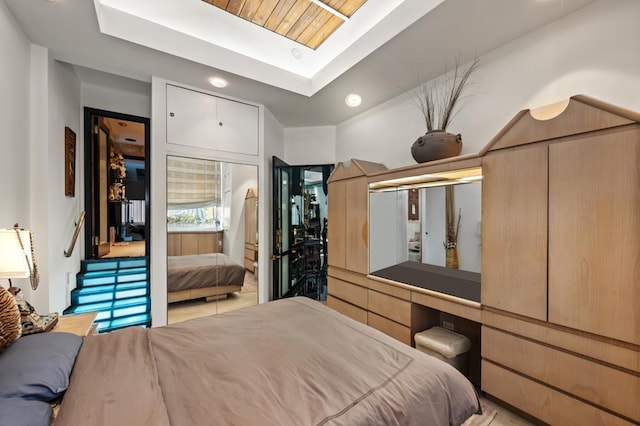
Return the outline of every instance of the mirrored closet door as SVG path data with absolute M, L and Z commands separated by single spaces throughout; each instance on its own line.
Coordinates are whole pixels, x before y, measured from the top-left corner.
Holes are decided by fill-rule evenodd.
M 257 222 L 255 213 L 257 196 L 257 166 L 178 156 L 167 156 L 167 257 L 168 323 L 175 323 L 198 317 L 213 315 L 257 304 L 257 285 L 255 261 L 257 257 Z M 254 248 L 255 253 L 248 251 L 247 247 Z

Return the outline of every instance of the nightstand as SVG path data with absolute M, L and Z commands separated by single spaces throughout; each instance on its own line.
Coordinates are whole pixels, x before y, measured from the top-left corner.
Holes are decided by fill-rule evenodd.
M 60 316 L 57 323 L 51 332 L 66 332 L 78 335 L 82 337 L 96 334 L 96 324 L 93 324 L 98 313 L 94 312 L 89 312 L 87 313 L 77 314 Z

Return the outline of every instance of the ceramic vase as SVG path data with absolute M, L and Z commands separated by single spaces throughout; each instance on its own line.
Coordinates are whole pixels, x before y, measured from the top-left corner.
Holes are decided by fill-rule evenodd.
M 426 133 L 415 141 L 411 148 L 411 152 L 413 157 L 418 163 L 422 163 L 441 159 L 456 156 L 461 152 L 462 146 L 462 139 L 460 134 L 454 134 L 439 130 L 434 130 Z

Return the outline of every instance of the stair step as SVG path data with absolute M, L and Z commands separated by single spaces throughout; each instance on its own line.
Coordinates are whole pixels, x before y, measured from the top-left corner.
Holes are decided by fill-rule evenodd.
M 86 260 L 82 261 L 81 270 L 82 273 L 106 270 L 118 269 L 122 269 L 143 267 L 147 267 L 148 263 L 148 257 L 130 257 L 128 258 L 98 259 L 94 260 Z
M 98 312 L 98 317 L 104 312 L 110 312 L 114 310 L 126 309 L 130 307 L 149 306 L 149 297 L 133 297 L 135 298 L 122 299 L 115 301 L 109 301 L 85 304 L 71 307 L 64 311 L 65 314 L 70 313 Z
M 137 297 L 150 295 L 147 281 L 137 281 L 139 282 L 126 283 L 78 288 L 71 291 L 71 301 L 72 305 L 81 305 Z
M 147 270 L 143 268 L 137 269 L 130 271 L 113 271 L 107 272 L 103 271 L 97 274 L 93 273 L 91 275 L 85 274 L 81 274 L 76 277 L 77 287 L 87 287 L 99 285 L 105 285 L 128 282 L 147 280 L 148 276 Z
M 150 320 L 151 322 L 150 314 L 138 314 L 110 320 L 96 321 L 97 329 L 100 333 L 108 332 L 127 327 L 134 326 L 143 326 L 147 327 L 150 326 Z

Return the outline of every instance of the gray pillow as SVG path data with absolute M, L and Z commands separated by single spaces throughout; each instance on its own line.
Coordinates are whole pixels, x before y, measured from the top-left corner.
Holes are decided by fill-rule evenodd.
M 17 398 L 11 398 L 9 399 L 0 399 L 0 426 L 49 426 L 52 413 L 52 407 L 47 403 L 39 401 L 34 401 Z
M 78 352 L 82 343 L 82 338 L 74 334 L 53 332 L 35 334 L 21 337 L 4 351 L 0 355 L 0 398 L 23 398 L 31 400 L 49 401 L 61 396 L 68 386 L 71 372 Z

